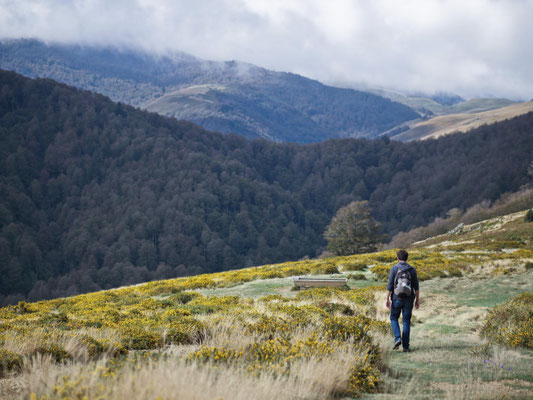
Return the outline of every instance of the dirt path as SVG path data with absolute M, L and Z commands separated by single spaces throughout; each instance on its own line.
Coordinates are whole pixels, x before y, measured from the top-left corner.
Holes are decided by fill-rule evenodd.
M 533 351 L 504 349 L 498 346 L 486 345 L 484 340 L 480 339 L 478 333 L 486 315 L 491 308 L 525 291 L 533 292 L 533 270 L 503 277 L 480 274 L 462 278 L 436 279 L 421 283 L 422 308 L 414 313 L 414 323 L 412 327 L 411 354 L 386 349 L 385 360 L 388 369 L 384 376 L 383 393 L 364 397 L 371 399 L 396 399 L 400 398 L 419 399 L 533 399 Z M 388 318 L 388 312 L 380 302 L 377 313 L 383 318 Z M 392 346 L 392 339 L 387 338 L 384 344 L 388 349 Z

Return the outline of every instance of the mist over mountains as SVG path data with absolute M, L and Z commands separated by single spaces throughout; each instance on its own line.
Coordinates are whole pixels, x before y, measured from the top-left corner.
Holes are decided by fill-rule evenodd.
M 455 207 L 465 209 L 483 200 L 491 201 L 532 182 L 527 169 L 533 157 L 533 113 L 478 129 L 469 134 L 451 135 L 437 140 L 403 143 L 388 140 L 342 139 L 307 145 L 284 144 L 210 132 L 196 125 L 115 103 L 101 95 L 69 87 L 47 79 L 32 80 L 12 72 L 0 71 L 0 286 L 3 302 L 9 303 L 25 298 L 36 299 L 62 296 L 150 280 L 318 256 L 325 247 L 323 231 L 337 210 L 354 200 L 368 200 L 375 216 L 389 235 L 428 223 Z
M 48 45 L 36 40 L 7 40 L 0 43 L 0 68 L 16 71 L 30 77 L 47 77 L 70 85 L 104 94 L 114 100 L 152 111 L 197 123 L 208 129 L 226 133 L 239 133 L 251 138 L 263 137 L 275 141 L 307 143 L 345 137 L 375 137 L 401 123 L 419 117 L 418 113 L 406 106 L 374 94 L 357 90 L 332 87 L 295 74 L 270 71 L 253 65 L 235 61 L 225 62 L 204 61 L 182 53 L 159 57 L 137 52 L 110 48 L 52 44 Z

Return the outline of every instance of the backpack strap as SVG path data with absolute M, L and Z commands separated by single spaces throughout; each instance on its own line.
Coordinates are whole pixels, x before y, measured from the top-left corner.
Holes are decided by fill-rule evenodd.
M 396 288 L 398 280 L 398 274 L 400 271 L 399 265 L 398 267 L 394 277 L 393 292 L 394 294 L 394 289 Z

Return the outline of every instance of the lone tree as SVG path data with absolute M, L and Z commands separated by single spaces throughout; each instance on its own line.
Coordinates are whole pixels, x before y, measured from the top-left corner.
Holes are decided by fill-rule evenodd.
M 371 217 L 371 211 L 367 201 L 356 201 L 338 210 L 337 214 L 333 218 L 330 224 L 326 229 L 324 236 L 328 242 L 328 250 L 337 255 L 348 255 L 376 251 L 378 245 L 384 240 L 384 236 L 380 234 L 380 224 Z

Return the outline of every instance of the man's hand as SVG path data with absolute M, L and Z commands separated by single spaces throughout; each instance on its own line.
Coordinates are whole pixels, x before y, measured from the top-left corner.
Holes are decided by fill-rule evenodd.
M 415 301 L 415 309 L 419 309 L 419 301 L 417 298 Z
M 386 303 L 387 310 L 388 309 L 392 308 L 391 307 L 391 303 L 389 298 L 387 298 Z

